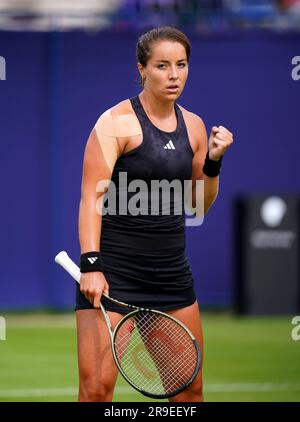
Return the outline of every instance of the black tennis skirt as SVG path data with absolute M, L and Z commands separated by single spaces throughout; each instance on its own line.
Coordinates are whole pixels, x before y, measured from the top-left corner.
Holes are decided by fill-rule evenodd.
M 141 219 L 131 219 L 127 216 L 123 218 L 117 216 L 118 225 L 114 223 L 117 219 L 103 218 L 100 247 L 104 266 L 104 274 L 109 285 L 109 295 L 118 300 L 135 306 L 164 311 L 181 308 L 191 305 L 196 301 L 193 276 L 185 252 L 185 234 L 182 217 L 149 217 Z M 76 309 L 93 309 L 93 307 L 80 291 L 79 285 L 76 292 Z M 104 305 L 107 310 L 122 313 L 129 313 L 129 309 L 113 303 L 104 299 Z
M 118 232 L 118 244 L 114 243 L 110 232 L 110 242 L 101 242 L 101 250 L 104 267 L 104 274 L 109 285 L 109 295 L 117 300 L 140 307 L 166 311 L 185 307 L 194 303 L 196 299 L 193 276 L 185 252 L 184 239 L 178 243 L 178 235 L 172 244 L 172 238 L 156 247 L 150 242 L 143 243 L 144 246 L 142 250 L 131 233 L 129 245 L 127 236 L 123 237 L 125 242 L 122 246 L 122 237 Z M 83 309 L 94 309 L 90 303 L 80 291 L 79 285 L 77 285 L 76 296 L 76 310 Z M 122 313 L 128 313 L 130 310 L 104 299 L 105 308 L 110 311 Z

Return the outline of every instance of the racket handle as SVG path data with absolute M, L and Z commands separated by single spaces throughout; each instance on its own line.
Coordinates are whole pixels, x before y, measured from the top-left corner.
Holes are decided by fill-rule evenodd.
M 62 266 L 80 285 L 80 281 L 81 275 L 80 269 L 76 264 L 68 255 L 66 251 L 60 251 L 55 257 L 55 262 Z M 104 291 L 101 295 L 112 301 L 122 306 L 133 309 L 137 309 L 137 307 L 132 305 L 129 305 L 125 303 L 109 297 Z
M 68 255 L 66 251 L 60 251 L 55 257 L 55 262 L 62 266 L 79 284 L 81 275 L 80 269 L 75 263 Z
M 68 255 L 66 251 L 60 251 L 55 257 L 55 262 L 60 265 L 79 283 L 80 283 L 80 279 L 81 275 L 80 269 L 76 264 Z M 102 304 L 100 303 L 100 307 L 102 311 L 109 329 L 109 333 L 112 341 L 112 327 L 109 319 Z M 102 293 L 102 295 L 108 298 L 108 296 L 104 293 Z
M 81 274 L 80 269 L 76 264 L 68 255 L 66 251 L 60 251 L 55 257 L 55 262 L 63 267 L 80 285 L 80 280 Z M 111 299 L 104 293 L 102 293 L 102 295 L 109 299 Z

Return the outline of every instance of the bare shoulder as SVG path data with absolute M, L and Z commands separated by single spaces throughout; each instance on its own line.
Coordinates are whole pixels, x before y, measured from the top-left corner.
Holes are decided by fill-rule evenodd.
M 132 134 L 140 134 L 141 132 L 139 121 L 132 107 L 130 100 L 125 100 L 108 109 L 103 112 L 98 119 L 95 126 L 99 134 L 101 133 L 119 138 L 119 137 L 126 138 L 134 135 Z
M 180 109 L 181 110 L 185 120 L 189 125 L 196 126 L 199 130 L 199 127 L 205 127 L 204 122 L 202 118 L 196 114 L 185 109 L 185 108 L 178 104 Z
M 118 140 L 115 144 L 116 148 L 118 148 L 118 157 L 134 148 L 138 142 L 141 143 L 142 133 L 142 129 L 139 121 L 132 107 L 130 100 L 128 99 L 122 101 L 119 103 L 108 109 L 101 115 L 96 124 L 96 128 L 99 140 L 102 142 L 113 139 Z M 110 146 L 113 143 L 109 142 Z
M 130 114 L 135 115 L 135 113 L 132 107 L 131 103 L 129 99 L 127 99 L 120 102 L 114 106 L 110 109 L 113 116 L 117 116 L 126 115 Z
M 186 125 L 192 149 L 193 149 L 194 153 L 198 150 L 198 148 L 202 146 L 206 149 L 207 135 L 206 130 L 204 122 L 202 118 L 196 114 L 185 109 L 185 108 L 178 104 L 179 107 L 183 115 Z
M 135 116 L 135 113 L 132 107 L 131 103 L 129 99 L 126 99 L 107 109 L 99 115 L 98 120 L 99 121 L 101 122 L 104 118 L 118 117 L 132 115 L 130 116 Z

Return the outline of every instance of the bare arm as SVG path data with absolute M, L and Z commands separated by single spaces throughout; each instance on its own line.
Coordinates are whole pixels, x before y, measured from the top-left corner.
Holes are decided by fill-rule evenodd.
M 104 193 L 96 192 L 97 184 L 101 181 L 111 179 L 111 172 L 108 166 L 105 158 L 95 129 L 93 129 L 87 143 L 84 155 L 80 205 L 79 210 L 79 238 L 81 250 L 81 254 L 90 251 L 100 251 L 100 241 L 102 217 L 99 212 L 99 204 L 103 203 Z
M 209 159 L 213 161 L 219 161 L 229 147 L 230 147 L 233 142 L 233 134 L 223 126 L 213 126 L 208 141 L 205 126 L 201 118 L 194 114 L 194 120 L 193 129 L 196 140 L 196 148 L 193 161 L 192 179 L 193 181 L 193 203 L 195 203 L 195 188 L 196 180 L 204 180 L 204 213 L 207 213 L 209 209 L 214 202 L 218 194 L 219 188 L 219 176 L 210 177 L 203 173 L 203 167 L 207 151 L 209 151 Z
M 207 135 L 205 126 L 202 120 L 197 116 L 195 116 L 195 123 L 194 125 L 195 129 L 194 133 L 197 138 L 196 141 L 196 148 L 192 164 L 192 180 L 193 192 L 192 190 L 193 205 L 195 208 L 196 204 L 196 180 L 204 180 L 204 213 L 206 214 L 218 195 L 219 183 L 219 177 L 210 177 L 206 176 L 203 172 L 203 167 L 207 151 Z
M 78 224 L 81 253 L 92 251 L 100 251 L 100 244 L 102 217 L 101 212 L 105 192 L 97 192 L 97 184 L 105 180 L 110 181 L 113 167 L 119 152 L 116 139 L 111 139 L 108 145 L 100 139 L 94 127 L 87 142 L 84 155 L 80 205 L 79 208 L 79 219 Z M 102 292 L 108 293 L 108 284 L 103 272 L 90 272 L 81 274 L 80 285 L 81 291 L 86 297 L 95 307 L 99 307 Z

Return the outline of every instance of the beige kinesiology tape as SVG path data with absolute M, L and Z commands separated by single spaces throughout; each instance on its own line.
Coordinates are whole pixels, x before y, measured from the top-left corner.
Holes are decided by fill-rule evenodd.
M 95 128 L 97 135 L 104 157 L 109 168 L 112 172 L 115 163 L 118 157 L 118 138 L 125 138 L 142 135 L 142 130 L 138 119 L 134 113 L 130 114 L 112 115 L 111 108 L 101 115 L 96 123 Z
M 103 156 L 108 167 L 112 174 L 115 163 L 118 158 L 119 149 L 118 140 L 135 136 L 142 136 L 142 130 L 139 121 L 134 113 L 130 114 L 112 115 L 111 108 L 100 116 L 94 128 L 96 132 L 99 143 Z M 109 188 L 110 180 L 102 180 L 97 183 L 96 192 L 104 192 Z M 98 214 L 101 214 L 104 199 L 104 195 L 101 195 L 98 200 L 96 206 Z
M 102 135 L 114 138 L 130 137 L 142 134 L 142 130 L 139 122 L 135 114 L 130 114 L 112 115 L 110 109 L 103 113 L 100 117 L 97 122 L 95 126 L 98 136 Z

